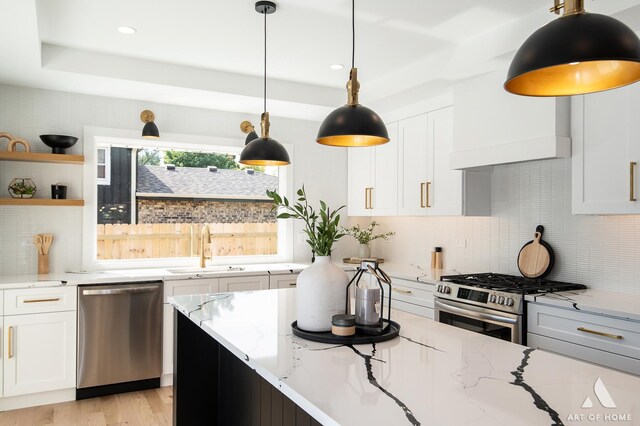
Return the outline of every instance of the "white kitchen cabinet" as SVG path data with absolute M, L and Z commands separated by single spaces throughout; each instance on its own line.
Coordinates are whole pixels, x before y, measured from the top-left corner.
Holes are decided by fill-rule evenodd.
M 296 286 L 297 277 L 300 275 L 296 273 L 290 274 L 273 274 L 269 276 L 269 289 L 290 288 L 295 288 Z
M 163 306 L 163 365 L 162 372 L 163 376 L 168 377 L 173 374 L 173 357 L 174 339 L 173 335 L 174 329 L 174 318 L 173 307 L 171 304 L 165 303 Z M 163 378 L 161 382 L 161 386 L 170 386 L 172 382 Z
M 373 185 L 373 172 L 375 148 L 371 147 L 359 147 L 357 148 L 348 148 L 348 204 L 347 212 L 349 216 L 371 216 L 371 211 L 369 208 L 369 192 Z
M 534 347 L 587 361 L 634 374 L 640 373 L 640 323 L 632 320 L 604 316 L 582 310 L 578 311 L 574 309 L 564 308 L 529 302 L 527 318 L 527 345 Z
M 394 122 L 387 125 L 390 141 L 385 144 L 373 147 L 366 147 L 348 148 L 348 216 L 394 216 L 397 212 L 397 183 L 398 179 L 397 158 L 397 145 L 398 123 Z
M 4 360 L 4 369 L 3 385 L 5 397 L 70 388 L 74 388 L 76 384 L 76 312 L 62 312 L 4 316 L 4 342 L 3 346 Z
M 429 163 L 432 155 L 429 151 L 429 117 L 427 113 L 399 121 L 398 152 L 399 165 L 398 172 L 398 215 L 422 216 L 427 214 L 425 199 L 427 182 L 430 180 Z
M 4 336 L 3 319 L 4 291 L 0 291 L 0 336 Z M 4 339 L 0 339 L 0 384 L 3 383 L 3 379 L 4 357 L 4 352 L 3 347 Z M 3 395 L 3 390 L 0 386 L 0 397 L 4 396 Z
M 391 308 L 411 313 L 433 319 L 434 317 L 434 306 L 433 285 L 423 283 L 404 279 L 392 278 L 391 293 Z M 384 315 L 386 316 L 386 306 Z M 385 289 L 388 287 L 385 284 Z
M 15 289 L 4 290 L 4 315 L 15 315 L 39 313 L 45 313 L 69 311 L 76 311 L 77 307 L 77 287 L 57 286 L 56 287 Z
M 234 277 L 224 278 L 220 278 L 219 285 L 219 291 L 223 292 L 246 291 L 263 290 L 269 289 L 269 276 L 265 275 L 265 276 Z
M 640 87 L 633 85 L 622 88 L 588 95 L 572 97 L 572 132 L 573 144 L 572 167 L 572 213 L 577 214 L 640 214 L 640 202 L 635 201 L 640 196 L 639 187 L 640 179 L 636 164 L 640 162 L 640 144 L 638 140 L 640 125 L 638 118 L 640 114 Z
M 453 149 L 453 107 L 448 107 L 399 121 L 398 152 L 399 163 L 398 200 L 398 214 L 408 216 L 479 215 L 490 215 L 490 172 L 451 170 L 450 165 L 450 155 Z
M 164 281 L 163 329 L 163 377 L 161 383 L 162 386 L 168 386 L 172 384 L 170 378 L 173 373 L 173 307 L 168 302 L 169 297 L 184 295 L 193 295 L 217 293 L 219 284 L 219 278 L 195 278 L 197 279 L 169 280 Z
M 168 303 L 168 298 L 174 296 L 196 294 L 202 294 L 217 293 L 218 291 L 219 279 L 215 278 L 200 278 L 198 279 L 172 280 L 164 281 L 164 304 Z

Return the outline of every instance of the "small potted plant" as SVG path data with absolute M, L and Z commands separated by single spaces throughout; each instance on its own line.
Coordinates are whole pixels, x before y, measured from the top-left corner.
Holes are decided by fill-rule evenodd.
M 353 236 L 360 243 L 358 257 L 361 258 L 370 258 L 370 248 L 369 243 L 374 240 L 381 239 L 388 241 L 390 236 L 394 235 L 396 232 L 390 232 L 378 234 L 374 234 L 374 228 L 380 224 L 374 220 L 367 227 L 363 229 L 358 225 L 348 228 L 342 228 L 342 230 L 345 234 Z
M 36 186 L 30 178 L 14 178 L 8 186 L 8 190 L 12 198 L 19 198 L 26 199 L 31 198 L 35 195 L 36 191 Z
M 331 210 L 324 201 L 320 201 L 320 209 L 317 211 L 308 204 L 308 200 L 304 186 L 297 191 L 297 202 L 291 203 L 286 197 L 282 197 L 276 191 L 267 191 L 267 196 L 273 200 L 273 209 L 280 209 L 278 219 L 298 219 L 304 222 L 307 242 L 315 254 L 315 260 L 313 264 L 303 270 L 297 279 L 296 297 L 297 301 L 297 327 L 303 330 L 314 332 L 323 332 L 331 330 L 332 315 L 345 313 L 346 299 L 346 287 L 349 281 L 348 275 L 340 268 L 332 263 L 330 259 L 331 251 L 334 243 L 345 235 L 339 226 L 340 217 L 339 212 L 344 206 Z

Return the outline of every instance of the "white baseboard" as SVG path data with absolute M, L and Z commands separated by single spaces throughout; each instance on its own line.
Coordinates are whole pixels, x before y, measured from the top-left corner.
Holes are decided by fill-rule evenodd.
M 0 411 L 5 411 L 37 406 L 57 403 L 70 401 L 74 401 L 76 398 L 76 388 L 71 388 L 69 389 L 60 390 L 17 396 L 0 398 Z

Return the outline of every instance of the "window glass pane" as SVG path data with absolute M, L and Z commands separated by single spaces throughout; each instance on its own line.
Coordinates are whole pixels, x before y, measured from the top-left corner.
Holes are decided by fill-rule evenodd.
M 106 175 L 105 170 L 106 172 L 106 166 L 104 165 L 98 165 L 97 177 L 100 179 L 104 179 Z
M 278 167 L 254 167 L 249 169 L 237 163 L 238 155 L 214 152 L 190 152 L 169 150 L 116 148 L 110 150 L 111 185 L 98 185 L 97 250 L 99 260 L 194 257 L 194 266 L 203 249 L 207 257 L 277 255 L 278 235 L 276 212 L 271 210 L 271 202 L 266 196 L 266 190 L 279 189 Z M 205 224 L 211 230 L 211 243 L 202 241 L 201 233 Z M 135 166 L 135 181 L 130 180 Z M 166 164 L 172 164 L 176 167 L 168 168 Z
M 104 164 L 105 162 L 105 149 L 98 149 L 97 154 L 97 163 L 100 164 Z

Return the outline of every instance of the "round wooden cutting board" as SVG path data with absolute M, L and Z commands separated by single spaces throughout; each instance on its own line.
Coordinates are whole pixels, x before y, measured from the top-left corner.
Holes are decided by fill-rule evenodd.
M 542 240 L 542 236 L 544 229 L 540 224 L 536 229 L 534 240 L 530 241 L 523 246 L 518 255 L 518 268 L 523 276 L 529 278 L 542 278 L 549 274 L 553 266 L 555 260 L 553 251 L 550 245 L 546 242 Z

